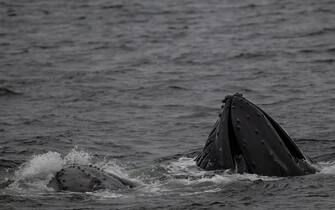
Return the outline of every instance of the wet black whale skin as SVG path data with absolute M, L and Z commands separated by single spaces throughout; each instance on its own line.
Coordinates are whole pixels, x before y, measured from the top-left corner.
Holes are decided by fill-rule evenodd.
M 196 158 L 196 162 L 198 166 L 206 170 L 211 170 L 232 169 L 239 173 L 251 173 L 269 176 L 296 176 L 314 173 L 318 170 L 311 165 L 311 161 L 298 147 L 294 142 L 275 120 L 257 106 L 246 99 L 242 95 L 237 93 L 237 94 L 226 96 L 219 118 L 209 136 L 203 150 Z

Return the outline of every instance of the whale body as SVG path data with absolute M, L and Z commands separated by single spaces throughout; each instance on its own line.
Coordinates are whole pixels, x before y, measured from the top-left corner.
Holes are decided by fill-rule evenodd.
M 56 173 L 55 177 L 49 182 L 48 187 L 51 187 L 57 191 L 87 192 L 90 192 L 103 189 L 114 190 L 119 190 L 124 189 L 131 188 L 136 185 L 130 181 L 113 174 L 108 173 L 97 167 L 90 165 L 68 165 L 63 167 L 60 171 Z
M 239 173 L 250 173 L 269 176 L 296 176 L 314 173 L 318 170 L 312 164 L 312 160 L 303 153 L 280 125 L 261 109 L 246 99 L 240 94 L 227 95 L 223 101 L 224 104 L 218 119 L 209 135 L 205 145 L 202 151 L 196 158 L 196 164 L 203 169 L 208 170 L 214 170 L 231 169 Z

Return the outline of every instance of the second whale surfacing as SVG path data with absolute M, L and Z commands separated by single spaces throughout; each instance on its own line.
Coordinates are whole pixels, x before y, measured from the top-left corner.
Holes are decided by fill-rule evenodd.
M 113 174 L 108 173 L 97 167 L 90 165 L 67 165 L 61 169 L 49 183 L 48 186 L 58 191 L 84 192 L 90 192 L 103 189 L 112 190 L 120 190 L 135 187 L 135 184 L 130 181 Z
M 212 130 L 202 151 L 196 158 L 196 164 L 203 169 L 208 170 L 215 170 L 230 169 L 234 170 L 238 173 L 249 173 L 268 176 L 296 176 L 310 174 L 318 171 L 312 164 L 312 160 L 303 153 L 278 123 L 257 106 L 246 99 L 241 94 L 237 94 L 227 96 L 223 101 L 222 111 L 219 115 L 219 117 Z

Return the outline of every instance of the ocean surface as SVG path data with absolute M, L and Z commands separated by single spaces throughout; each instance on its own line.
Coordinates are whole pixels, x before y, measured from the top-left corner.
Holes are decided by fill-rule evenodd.
M 16 181 L 8 187 L 0 188 L 0 209 L 283 209 L 335 209 L 335 1 L 329 0 L 255 0 L 251 1 L 233 0 L 93 0 L 0 0 L 0 183 L 10 179 Z M 284 178 L 259 176 L 252 174 L 237 174 L 206 172 L 195 166 L 194 157 L 202 148 L 219 112 L 222 100 L 226 95 L 239 92 L 266 111 L 281 124 L 302 150 L 320 165 L 322 171 L 312 175 Z M 115 191 L 104 190 L 91 193 L 56 192 L 46 186 L 49 179 L 66 163 L 92 164 L 138 183 L 135 189 Z

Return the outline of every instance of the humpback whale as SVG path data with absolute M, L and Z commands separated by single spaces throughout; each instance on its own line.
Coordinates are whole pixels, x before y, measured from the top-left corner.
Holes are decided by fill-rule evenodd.
M 49 182 L 48 187 L 51 187 L 57 191 L 87 192 L 90 192 L 103 189 L 114 190 L 119 190 L 124 189 L 131 188 L 136 185 L 130 181 L 120 177 L 114 174 L 107 173 L 101 169 L 97 167 L 90 165 L 68 165 L 63 167 L 60 171 L 56 173 L 55 177 Z
M 137 186 L 134 182 L 118 176 L 114 174 L 108 173 L 102 169 L 92 165 L 86 165 L 72 164 L 63 166 L 61 170 L 57 172 L 53 178 L 48 182 L 47 186 L 57 191 L 85 192 L 91 192 L 104 189 L 109 190 L 123 190 L 132 188 Z M 0 182 L 0 189 L 4 189 L 16 181 L 13 179 L 9 179 L 2 182 Z M 20 182 L 21 180 L 17 180 Z
M 243 97 L 241 93 L 225 96 L 218 119 L 209 135 L 203 150 L 195 157 L 196 165 L 205 170 L 224 170 L 229 169 L 238 173 L 249 173 L 268 176 L 296 176 L 316 173 L 318 170 L 313 161 L 303 153 L 279 124 L 265 112 L 260 108 Z M 90 192 L 102 189 L 115 190 L 119 190 L 132 188 L 137 186 L 132 182 L 113 174 L 108 173 L 97 167 L 90 165 L 75 165 L 66 165 L 58 172 L 47 185 L 57 191 Z M 14 182 L 10 180 L 0 184 L 0 188 L 3 188 Z
M 230 169 L 238 173 L 249 173 L 270 176 L 296 176 L 314 173 L 318 170 L 313 165 L 312 160 L 302 152 L 280 125 L 268 114 L 242 96 L 242 94 L 236 93 L 237 94 L 225 96 L 219 117 L 209 135 L 205 145 L 200 154 L 195 159 L 197 166 L 205 170 L 215 170 Z

